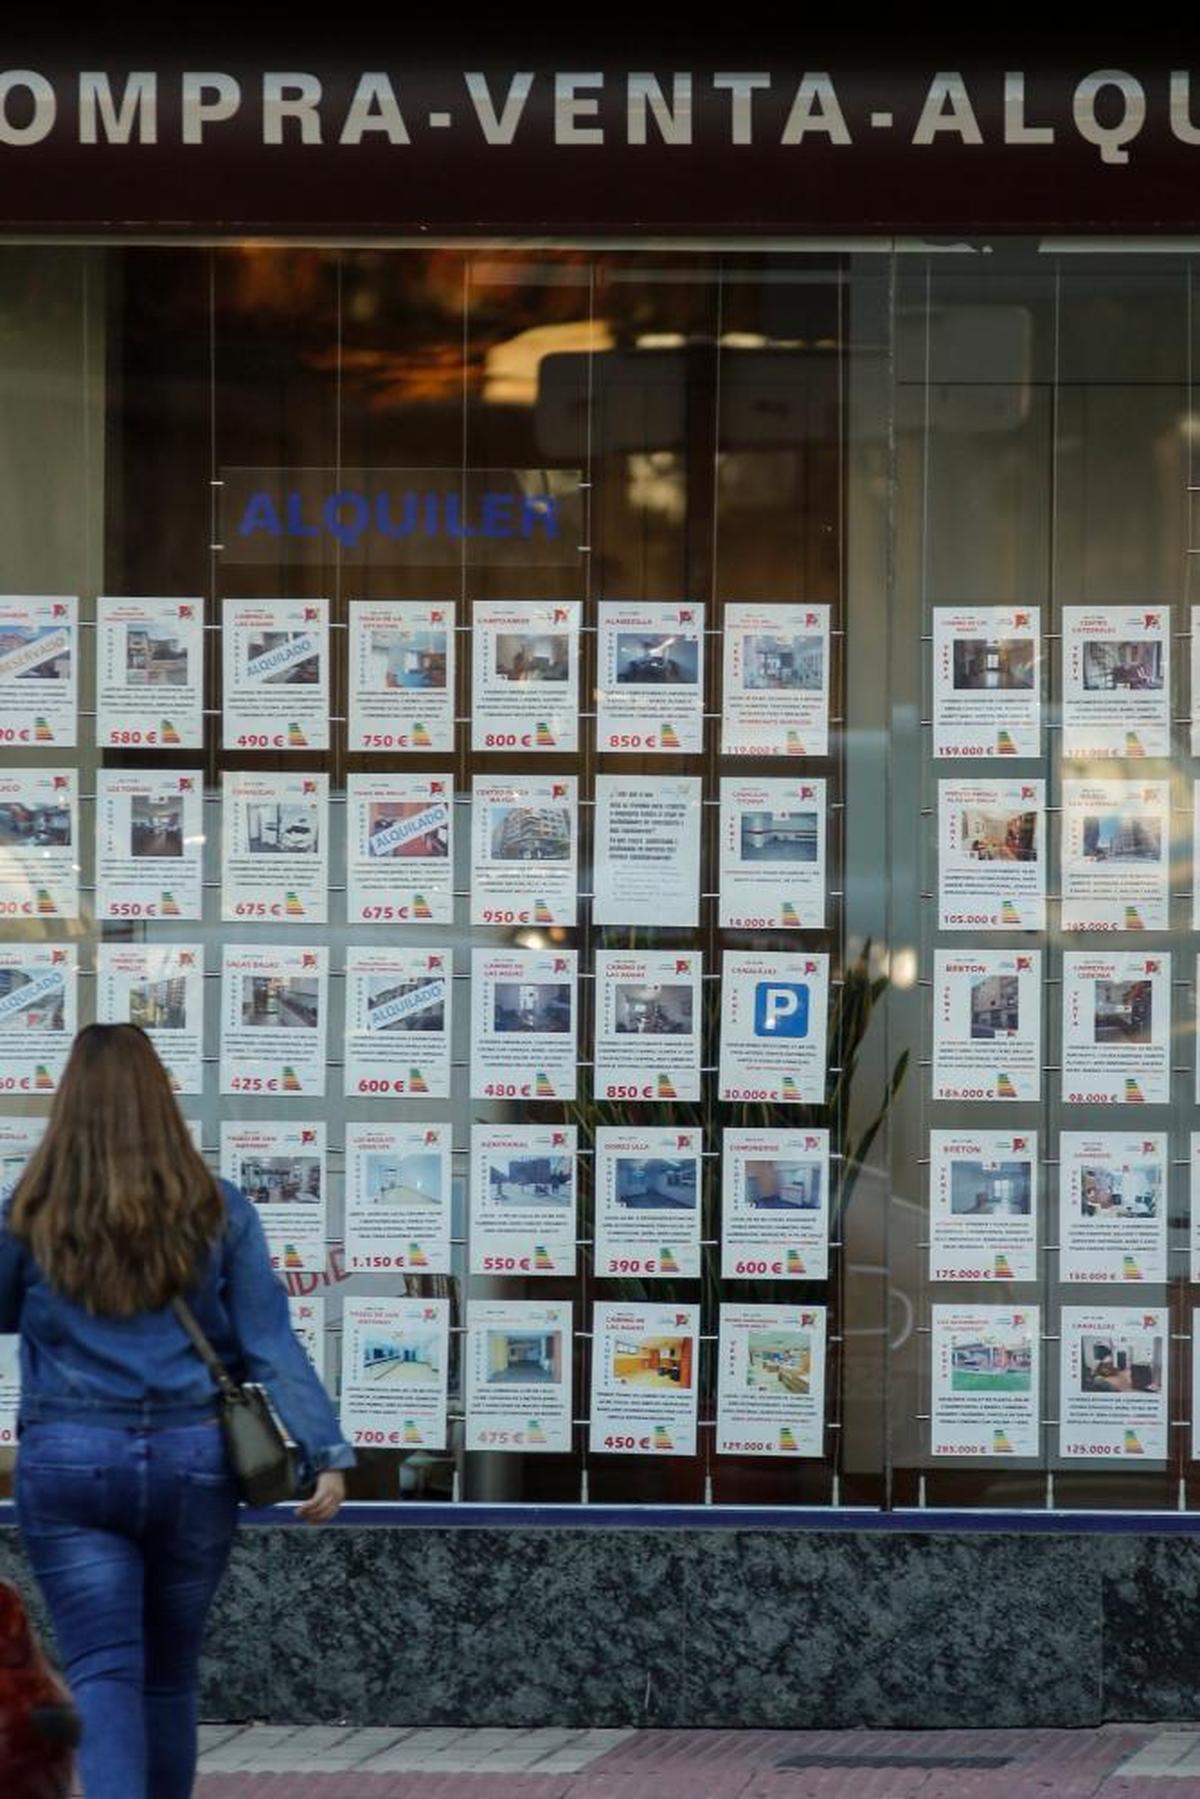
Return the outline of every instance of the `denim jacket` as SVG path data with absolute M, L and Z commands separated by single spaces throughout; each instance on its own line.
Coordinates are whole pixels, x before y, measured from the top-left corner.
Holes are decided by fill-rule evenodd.
M 0 1333 L 20 1332 L 20 1426 L 50 1420 L 149 1428 L 192 1423 L 216 1416 L 214 1383 L 170 1307 L 121 1319 L 95 1316 L 53 1290 L 27 1248 L 9 1232 L 6 1219 L 0 1226 Z M 298 1448 L 307 1474 L 353 1464 L 356 1457 L 342 1436 L 331 1401 L 290 1324 L 286 1294 L 272 1267 L 258 1213 L 238 1188 L 222 1180 L 228 1225 L 213 1250 L 205 1276 L 188 1298 L 196 1317 L 234 1378 L 261 1383 Z

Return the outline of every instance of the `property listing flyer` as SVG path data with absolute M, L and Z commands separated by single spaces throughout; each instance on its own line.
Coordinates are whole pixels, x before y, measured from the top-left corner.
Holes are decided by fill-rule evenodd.
M 442 1450 L 446 1445 L 449 1330 L 449 1299 L 421 1297 L 375 1299 L 347 1298 L 343 1305 L 342 1360 L 340 1403 L 342 1427 L 349 1442 L 358 1447 L 424 1448 Z
M 328 749 L 330 715 L 328 621 L 328 603 L 324 600 L 226 600 L 223 615 L 223 748 L 284 751 Z
M 593 1312 L 589 1447 L 591 1451 L 637 1455 L 690 1457 L 696 1453 L 697 1387 L 700 1318 L 698 1305 L 673 1303 L 646 1306 L 621 1302 L 596 1302 Z
M 146 1032 L 163 1063 L 175 1092 L 189 1095 L 203 1093 L 204 1007 L 204 952 L 201 944 L 108 942 L 97 945 L 97 1016 L 100 1022 L 132 1023 Z
M 97 746 L 103 748 L 195 749 L 203 747 L 204 600 L 199 599 L 101 597 L 97 601 Z
M 933 608 L 933 755 L 937 758 L 996 757 L 1038 758 L 1041 746 L 1040 607 L 1008 608 L 995 606 L 979 608 L 939 607 Z
M 595 956 L 595 1044 L 594 1093 L 600 1099 L 699 1100 L 701 1095 L 702 954 L 698 951 L 651 951 L 597 950 Z
M 822 779 L 769 779 L 754 781 L 723 777 L 720 784 L 720 927 L 725 928 L 824 928 L 826 912 L 826 782 Z
M 1107 758 L 1170 757 L 1170 610 L 1165 607 L 1063 607 L 1063 757 L 1088 761 Z
M 74 747 L 77 743 L 77 698 L 79 651 L 78 600 L 74 597 L 0 596 L 0 747 Z
M 1200 1131 L 1193 1131 L 1190 1136 L 1189 1193 L 1190 1279 L 1194 1282 L 1200 1282 Z
M 0 1206 L 5 1205 L 11 1197 L 33 1151 L 41 1140 L 47 1122 L 44 1117 L 19 1116 L 15 1117 L 0 1117 Z
M 573 1099 L 576 1093 L 577 1047 L 577 953 L 573 950 L 542 951 L 475 947 L 472 951 L 470 1093 L 472 1098 Z
M 934 958 L 932 1099 L 950 1101 L 1038 1101 L 1041 1091 L 1041 951 L 937 951 Z
M 373 947 L 351 946 L 346 949 L 344 1091 L 347 1096 L 393 1095 L 415 1098 L 448 1098 L 450 1094 L 450 1053 L 453 982 L 452 950 L 402 945 Z
M 325 1336 L 325 1301 L 322 1296 L 302 1297 L 289 1294 L 288 1299 L 289 1320 L 293 1331 L 300 1342 L 322 1383 L 326 1383 Z
M 77 771 L 72 768 L 0 768 L 0 919 L 78 919 L 79 913 L 80 820 Z
M 282 1273 L 325 1270 L 327 1255 L 327 1181 L 325 1127 L 321 1122 L 222 1122 L 220 1159 L 222 1175 L 241 1189 L 258 1210 L 273 1266 Z
M 456 620 L 454 604 L 411 601 L 354 601 L 349 608 L 349 697 L 348 750 L 380 754 L 391 751 L 452 753 L 454 746 L 454 720 Z
M 1150 1282 L 1166 1280 L 1167 1248 L 1167 1135 L 1153 1132 L 1062 1132 L 1060 1138 L 1059 1234 L 1060 1254 L 1059 1278 L 1063 1281 Z
M 1190 610 L 1191 655 L 1191 752 L 1194 757 L 1200 756 L 1200 606 L 1193 606 Z
M 566 1453 L 572 1448 L 572 1302 L 473 1300 L 468 1303 L 465 1366 L 466 1449 L 514 1452 Z
M 783 1104 L 821 1104 L 825 1100 L 829 954 L 753 954 L 725 950 L 722 957 L 719 1097 L 723 1100 L 760 1100 Z
M 20 1338 L 18 1334 L 0 1334 L 0 1447 L 10 1446 L 17 1441 L 17 1419 L 20 1397 Z
M 595 1229 L 594 1270 L 596 1277 L 698 1278 L 701 1272 L 702 1132 L 699 1128 L 600 1126 L 595 1130 Z
M 566 1125 L 489 1124 L 472 1126 L 469 1236 L 471 1273 L 531 1276 L 573 1276 L 576 1268 L 577 1202 L 576 1180 L 577 1128 Z
M 0 945 L 0 1094 L 52 1093 L 57 1087 L 76 1029 L 76 951 L 74 945 L 28 942 Z
M 1168 1385 L 1169 1313 L 1166 1308 L 1063 1307 L 1061 1318 L 1061 1371 L 1059 1449 L 1063 1458 L 1126 1458 L 1138 1462 L 1167 1456 L 1168 1450 Z
M 1062 1097 L 1065 1103 L 1170 1103 L 1171 957 L 1168 951 L 1148 956 L 1135 952 L 1101 955 L 1067 952 L 1063 957 Z
M 704 605 L 600 603 L 598 619 L 597 749 L 602 752 L 669 753 L 700 753 L 703 748 L 704 634 Z
M 202 770 L 98 769 L 96 776 L 96 919 L 201 920 L 203 910 L 203 851 L 205 836 Z
M 1192 1326 L 1192 1437 L 1191 1460 L 1200 1460 L 1200 1308 L 1193 1308 L 1191 1316 Z
M 346 1127 L 345 1199 L 345 1264 L 348 1273 L 449 1273 L 451 1269 L 451 1126 L 447 1123 L 348 1123 Z
M 931 1309 L 932 1357 L 931 1453 L 936 1456 L 1036 1457 L 1039 1453 L 1040 1309 L 1037 1305 L 1014 1308 L 998 1305 L 963 1306 L 935 1304 Z
M 643 778 L 598 774 L 595 784 L 592 920 L 595 925 L 618 924 L 695 927 L 699 921 L 702 784 L 700 777 Z
M 328 922 L 328 774 L 312 772 L 290 773 L 227 771 L 223 774 L 222 837 L 222 919 L 308 924 Z
M 830 670 L 830 608 L 826 605 L 753 604 L 727 603 L 723 616 L 724 655 L 721 755 L 826 757 L 828 751 Z
M 1066 781 L 1062 785 L 1062 930 L 1166 930 L 1169 925 L 1170 782 Z
M 221 991 L 220 1086 L 221 1094 L 303 1094 L 321 1097 L 325 1094 L 328 967 L 328 951 L 324 946 L 227 945 L 223 948 Z
M 716 1453 L 720 1455 L 744 1455 L 821 1457 L 824 1453 L 826 1307 L 822 1306 L 749 1305 L 738 1303 L 720 1305 Z
M 378 774 L 350 773 L 347 778 L 347 923 L 452 924 L 454 909 L 454 793 L 451 773 L 432 775 L 387 772 Z
M 1200 930 L 1200 890 L 1197 885 L 1200 881 L 1200 781 L 1193 782 L 1193 834 L 1192 927 L 1194 931 Z
M 471 924 L 576 926 L 578 915 L 577 843 L 578 835 L 577 779 L 575 775 L 490 777 L 475 776 L 472 790 Z
M 930 1281 L 1034 1281 L 1037 1277 L 1038 1132 L 934 1130 L 930 1134 Z
M 776 1130 L 725 1130 L 722 1141 L 721 1227 L 722 1278 L 753 1278 L 823 1280 L 828 1276 L 829 1205 L 829 1132 L 824 1128 Z
M 579 683 L 578 668 L 581 613 L 580 601 L 476 603 L 471 614 L 472 675 L 472 750 L 511 750 L 522 753 L 573 752 L 578 748 Z
M 984 782 L 943 780 L 938 783 L 939 930 L 1044 930 L 1046 913 L 1045 781 L 1040 779 Z

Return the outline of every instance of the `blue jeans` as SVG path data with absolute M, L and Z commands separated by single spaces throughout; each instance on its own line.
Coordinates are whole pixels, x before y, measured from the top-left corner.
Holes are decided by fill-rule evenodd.
M 208 1612 L 226 1566 L 236 1525 L 237 1498 L 219 1427 L 214 1423 L 157 1430 L 34 1422 L 21 1435 L 16 1478 L 17 1515 L 26 1552 L 51 1613 L 60 1654 L 84 1727 L 79 1762 L 86 1799 L 186 1799 L 192 1792 L 196 1760 L 199 1655 Z

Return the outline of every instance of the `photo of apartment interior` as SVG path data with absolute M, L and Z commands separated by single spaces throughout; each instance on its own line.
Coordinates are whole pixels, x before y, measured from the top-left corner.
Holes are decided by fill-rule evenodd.
M 691 1157 L 674 1159 L 627 1157 L 616 1158 L 615 1171 L 615 1195 L 618 1205 L 633 1210 L 676 1210 L 695 1211 L 697 1202 L 697 1161 Z
M 1156 1162 L 1115 1165 L 1082 1166 L 1079 1171 L 1080 1208 L 1084 1217 L 1117 1219 L 1138 1218 L 1149 1219 L 1158 1216 L 1163 1189 L 1163 1170 Z
M 810 1334 L 806 1332 L 772 1331 L 766 1332 L 749 1331 L 748 1336 L 748 1355 L 746 1373 L 746 1387 L 758 1391 L 782 1391 L 790 1394 L 807 1395 L 811 1389 L 812 1359 Z
M 488 1171 L 488 1192 L 492 1203 L 516 1207 L 527 1205 L 568 1207 L 573 1201 L 573 1166 L 568 1156 L 543 1156 L 517 1157 L 490 1163 Z
M 973 1159 L 954 1159 L 950 1172 L 950 1211 L 953 1216 L 1023 1217 L 1030 1214 L 1032 1195 L 1032 1166 L 1029 1161 L 1007 1160 L 993 1162 Z
M 618 632 L 616 646 L 616 679 L 619 684 L 697 684 L 699 669 L 699 644 L 697 639 L 675 635 L 662 639 L 626 632 Z
M 693 1378 L 693 1344 L 691 1337 L 652 1336 L 641 1339 L 615 1338 L 612 1345 L 612 1371 L 616 1385 L 644 1388 L 690 1390 Z
M 491 855 L 494 860 L 513 862 L 540 862 L 569 860 L 571 844 L 570 816 L 565 808 L 514 806 L 494 808 L 491 838 Z
M 246 651 L 247 664 L 252 665 L 262 657 L 283 649 L 305 637 L 307 633 L 282 630 L 264 630 L 250 635 Z M 313 653 L 296 664 L 286 665 L 263 676 L 263 684 L 283 685 L 316 684 L 319 680 L 319 651 L 314 649 Z
M 31 806 L 15 801 L 0 803 L 0 847 L 69 847 L 71 842 L 71 815 L 68 807 L 51 803 L 39 803 Z
M 633 985 L 617 984 L 614 995 L 614 1030 L 621 1034 L 688 1035 L 693 1029 L 693 991 L 689 985 Z
M 953 686 L 956 691 L 995 691 L 1031 689 L 1033 685 L 1036 666 L 1034 644 L 1031 639 L 985 638 L 962 638 L 955 640 L 953 647 Z
M 397 1155 L 380 1152 L 368 1152 L 364 1155 L 363 1188 L 368 1204 L 386 1207 L 412 1206 L 437 1207 L 442 1201 L 442 1159 L 438 1154 L 418 1152 Z
M 570 984 L 564 983 L 501 983 L 496 984 L 494 992 L 494 1028 L 497 1033 L 542 1033 L 565 1034 L 570 1033 L 572 1008 Z
M 1036 860 L 1037 813 L 1033 811 L 1001 812 L 978 808 L 963 809 L 960 822 L 962 848 L 970 859 L 978 861 L 1014 861 L 1031 862 Z
M 1086 641 L 1083 645 L 1083 687 L 1086 692 L 1109 692 L 1123 690 L 1161 690 L 1163 685 L 1163 644 L 1152 641 Z
M 251 1201 L 258 1205 L 283 1204 L 319 1204 L 321 1196 L 321 1164 L 319 1156 L 283 1155 L 267 1156 L 245 1155 L 241 1158 L 238 1183 Z
M 820 692 L 823 681 L 823 643 L 819 636 L 787 639 L 766 635 L 751 634 L 745 638 L 743 685 L 747 691 L 791 691 Z
M 741 818 L 740 856 L 743 863 L 764 863 L 815 864 L 818 853 L 818 817 L 815 810 L 790 813 L 777 813 L 765 811 L 746 811 Z
M 133 858 L 181 858 L 183 854 L 182 802 L 177 795 L 156 800 L 145 794 L 133 794 L 130 804 L 130 852 Z
M 567 636 L 561 632 L 532 635 L 500 632 L 496 636 L 495 667 L 497 679 L 510 682 L 566 683 L 569 673 L 569 656 Z
M 1019 979 L 1014 975 L 999 975 L 973 980 L 970 987 L 970 1036 L 973 1041 L 988 1041 L 1017 1036 L 1019 1029 Z
M 1094 984 L 1094 1042 L 1098 1044 L 1108 1043 L 1149 1044 L 1152 1040 L 1153 986 L 1149 978 L 1129 981 L 1096 980 Z
M 370 652 L 371 670 L 369 685 L 372 690 L 445 690 L 447 676 L 446 632 L 421 630 L 411 632 L 376 630 L 370 633 Z
M 367 1333 L 363 1338 L 360 1353 L 360 1376 L 364 1383 L 375 1385 L 391 1384 L 406 1385 L 413 1384 L 432 1385 L 438 1382 L 438 1342 L 435 1335 L 413 1336 L 376 1331 Z
M 180 686 L 186 684 L 188 673 L 188 650 L 178 637 L 157 635 L 144 625 L 127 625 L 126 630 L 126 683 L 132 687 Z
M 129 991 L 129 1022 L 146 1031 L 185 1029 L 186 1025 L 186 979 L 183 975 L 163 979 L 142 981 L 131 984 Z
M 410 1032 L 442 1032 L 445 1025 L 445 982 L 438 976 L 426 976 L 397 980 L 391 975 L 367 977 L 367 1026 L 370 1031 L 391 1030 Z M 424 1001 L 390 1018 L 385 1017 L 387 1009 L 399 1001 L 416 994 L 425 995 Z
M 246 844 L 251 855 L 296 854 L 316 854 L 319 850 L 319 813 L 316 805 L 293 803 L 286 804 L 253 802 L 246 805 Z
M 563 1339 L 561 1330 L 489 1330 L 487 1334 L 486 1355 L 486 1381 L 488 1385 L 556 1384 L 562 1379 Z
M 243 977 L 241 1025 L 248 1028 L 299 1028 L 316 1029 L 318 1022 L 319 982 L 314 978 L 251 975 Z
M 1087 1393 L 1160 1392 L 1162 1383 L 1163 1338 L 1150 1332 L 1114 1332 L 1110 1334 L 1084 1335 L 1081 1341 L 1081 1391 Z
M 433 810 L 429 801 L 392 803 L 373 802 L 369 804 L 367 827 L 367 851 L 372 858 L 447 858 L 449 847 L 449 816 L 445 805 L 440 806 L 441 822 L 431 824 L 428 829 L 417 834 L 403 837 L 391 844 L 383 841 L 393 829 L 422 814 L 428 814 Z
M 747 1160 L 745 1167 L 745 1185 L 746 1203 L 752 1210 L 783 1210 L 814 1211 L 820 1208 L 823 1170 L 819 1163 L 799 1163 L 768 1160 Z

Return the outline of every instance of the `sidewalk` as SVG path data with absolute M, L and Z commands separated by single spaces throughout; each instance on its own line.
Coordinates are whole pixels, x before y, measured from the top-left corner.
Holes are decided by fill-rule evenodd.
M 197 1799 L 658 1799 L 962 1799 L 1137 1799 L 1200 1799 L 1200 1723 L 1163 1725 L 1112 1725 L 1093 1730 L 858 1732 L 435 1729 L 245 1726 L 205 1726 Z

